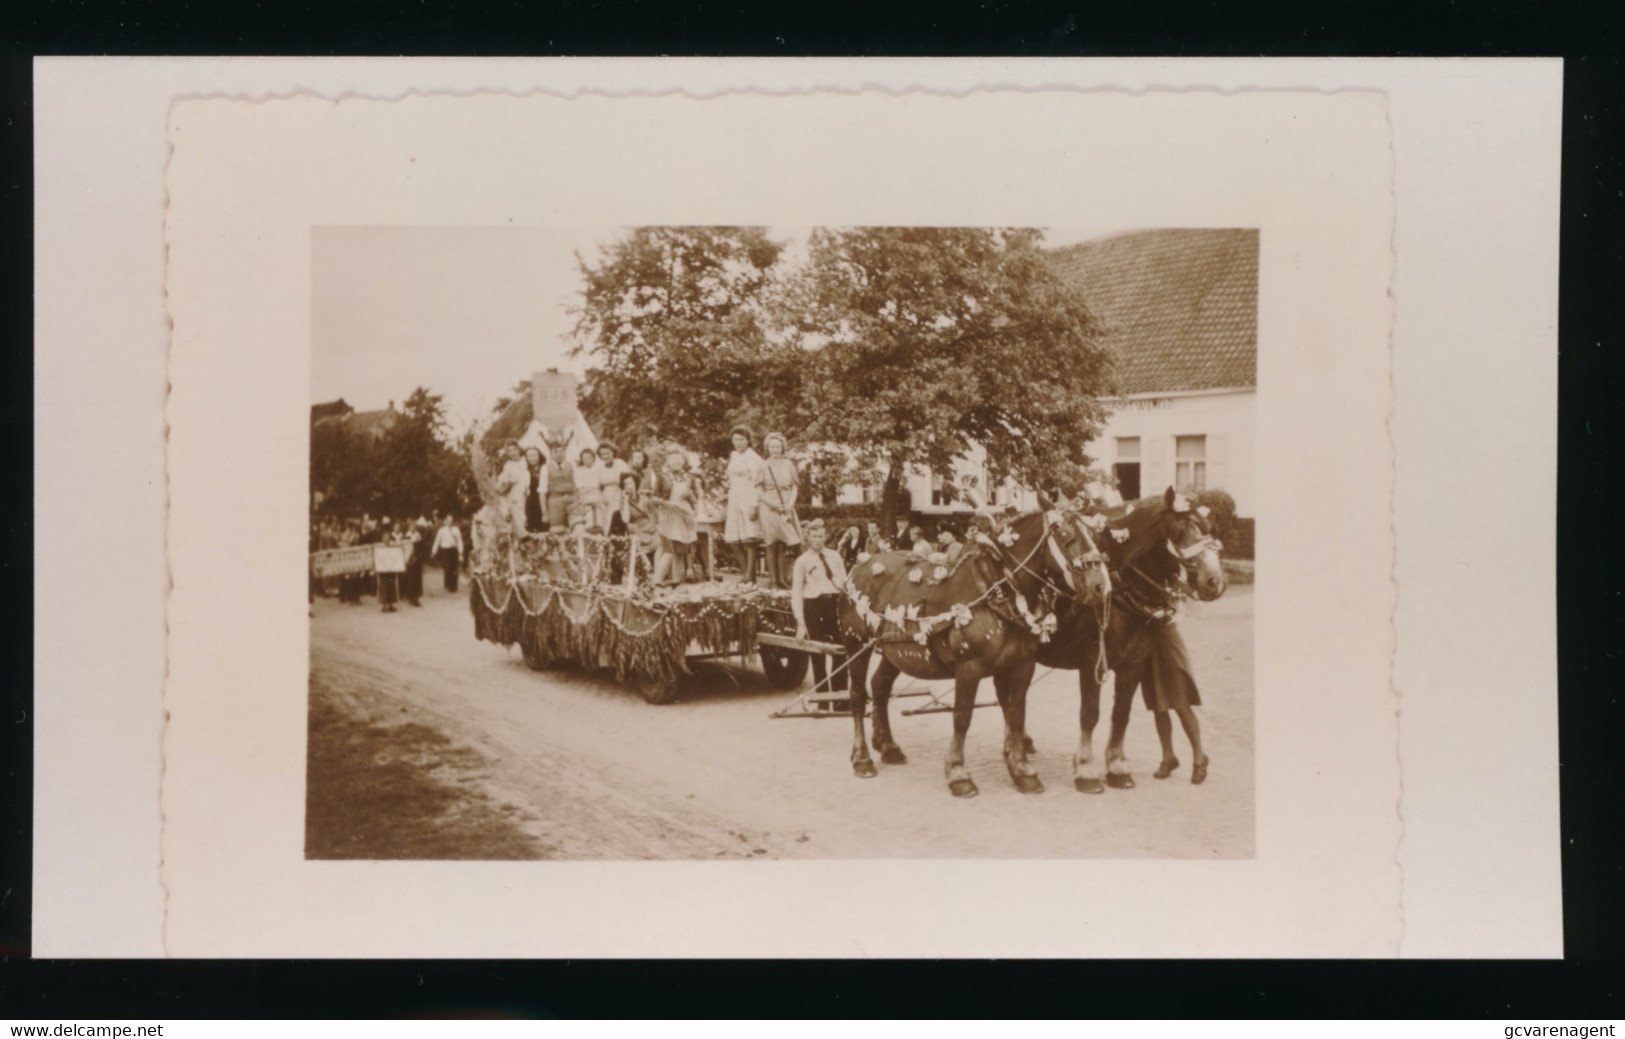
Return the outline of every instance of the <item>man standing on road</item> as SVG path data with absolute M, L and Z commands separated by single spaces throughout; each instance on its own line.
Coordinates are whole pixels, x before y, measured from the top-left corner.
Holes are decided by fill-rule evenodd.
M 455 522 L 452 514 L 448 513 L 443 519 L 440 527 L 435 536 L 432 547 L 432 553 L 438 561 L 443 573 L 443 583 L 445 591 L 455 593 L 458 589 L 459 567 L 464 549 L 461 531 Z
M 822 519 L 813 519 L 802 524 L 802 532 L 808 547 L 797 559 L 792 569 L 791 605 L 796 618 L 797 638 L 834 643 L 840 642 L 838 619 L 839 597 L 846 581 L 846 572 L 839 554 L 825 547 L 826 535 Z M 834 655 L 834 676 L 827 674 L 824 654 L 812 654 L 811 662 L 815 682 L 814 693 L 845 692 L 848 687 L 844 655 Z M 837 704 L 829 702 L 828 708 L 833 710 Z

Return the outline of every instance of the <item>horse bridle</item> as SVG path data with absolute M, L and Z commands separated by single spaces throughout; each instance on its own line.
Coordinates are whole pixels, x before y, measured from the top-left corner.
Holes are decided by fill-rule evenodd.
M 1044 530 L 1037 543 L 1024 560 L 1013 561 L 1015 556 L 993 538 L 978 533 L 977 541 L 994 548 L 1009 575 L 1026 572 L 1057 596 L 1074 597 L 1082 594 L 1073 578 L 1074 569 L 1080 571 L 1090 564 L 1106 565 L 1106 558 L 1085 531 L 1079 526 L 1080 535 L 1093 551 L 1082 552 L 1069 563 L 1060 549 L 1055 532 L 1065 518 L 1058 510 L 1043 512 Z M 1046 546 L 1072 590 L 1061 589 L 1041 571 L 1031 565 L 1031 560 Z
M 1125 604 L 1134 611 L 1148 618 L 1172 618 L 1176 605 L 1188 595 L 1182 586 L 1171 586 L 1149 575 L 1136 562 L 1126 563 L 1127 576 L 1137 577 L 1143 584 L 1157 590 L 1163 602 L 1161 606 L 1148 603 L 1125 583 L 1121 590 Z M 1222 542 L 1199 527 L 1200 536 L 1182 549 L 1174 545 L 1171 539 L 1164 539 L 1168 550 L 1179 563 L 1179 574 L 1186 584 L 1194 583 L 1195 560 L 1208 551 L 1222 551 Z
M 1218 553 L 1223 551 L 1223 543 L 1199 526 L 1200 536 L 1182 549 L 1174 545 L 1170 539 L 1167 543 L 1169 551 L 1175 556 L 1187 581 L 1194 583 L 1196 560 L 1209 551 Z

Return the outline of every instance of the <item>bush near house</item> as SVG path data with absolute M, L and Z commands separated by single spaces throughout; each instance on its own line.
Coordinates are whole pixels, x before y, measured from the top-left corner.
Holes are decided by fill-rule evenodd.
M 1250 560 L 1254 559 L 1255 519 L 1237 517 L 1224 540 L 1224 553 L 1225 558 Z

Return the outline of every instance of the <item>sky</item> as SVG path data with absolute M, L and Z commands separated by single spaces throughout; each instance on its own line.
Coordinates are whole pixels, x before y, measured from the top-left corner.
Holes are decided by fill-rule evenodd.
M 580 372 L 584 359 L 570 359 L 572 318 L 567 310 L 581 285 L 576 254 L 595 259 L 599 248 L 626 232 L 619 228 L 320 227 L 313 232 L 312 297 L 312 403 L 343 399 L 359 411 L 402 403 L 418 385 L 442 395 L 454 429 L 486 415 L 495 400 L 533 372 L 551 367 Z M 1065 245 L 1113 232 L 1047 230 L 1046 245 Z M 770 228 L 769 234 L 796 245 L 805 240 L 807 229 Z

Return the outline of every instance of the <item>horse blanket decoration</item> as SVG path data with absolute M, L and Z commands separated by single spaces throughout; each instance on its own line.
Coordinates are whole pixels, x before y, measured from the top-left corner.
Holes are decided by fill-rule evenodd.
M 1051 611 L 1039 617 L 1018 590 L 1002 595 L 1003 589 L 992 589 L 999 577 L 994 572 L 982 573 L 988 563 L 976 549 L 968 549 L 951 564 L 941 552 L 924 556 L 899 550 L 861 559 L 848 579 L 854 614 L 864 622 L 865 631 L 849 631 L 850 635 L 877 639 L 883 653 L 920 663 L 932 658 L 940 665 L 950 669 L 975 641 L 987 638 L 973 608 L 986 601 L 990 610 L 1005 606 L 1015 612 L 1032 633 L 1045 640 L 1056 630 L 1057 620 Z

